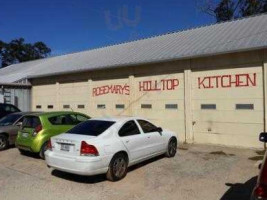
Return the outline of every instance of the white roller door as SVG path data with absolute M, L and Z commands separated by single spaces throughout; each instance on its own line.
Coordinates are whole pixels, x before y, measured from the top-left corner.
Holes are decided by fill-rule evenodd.
M 129 79 L 111 79 L 113 80 L 96 81 L 92 81 L 92 87 L 91 91 L 90 98 L 92 100 L 91 109 L 90 113 L 91 111 L 92 116 L 96 117 L 111 116 L 125 116 L 130 114 L 130 90 Z
M 183 73 L 176 73 L 172 74 L 168 74 L 156 76 L 135 77 L 134 82 L 134 86 L 133 109 L 133 115 L 140 116 L 148 119 L 152 121 L 156 124 L 163 127 L 177 132 L 179 137 L 180 141 L 184 141 L 184 135 L 185 131 L 184 124 L 184 77 Z
M 193 133 L 195 142 L 204 143 L 220 144 L 224 145 L 248 147 L 258 147 L 262 145 L 258 142 L 258 136 L 261 131 L 263 131 L 264 125 L 263 91 L 262 80 L 262 68 L 259 66 L 257 67 L 203 71 L 192 72 L 192 104 L 193 126 Z

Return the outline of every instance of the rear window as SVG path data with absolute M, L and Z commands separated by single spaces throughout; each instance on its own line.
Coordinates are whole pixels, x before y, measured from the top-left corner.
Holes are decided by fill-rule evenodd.
M 0 126 L 8 126 L 13 124 L 20 118 L 21 118 L 22 115 L 18 114 L 11 114 L 5 117 L 0 120 Z
M 12 105 L 6 105 L 2 104 L 1 106 L 0 104 L 0 109 L 1 111 L 10 112 L 20 112 L 20 110 L 14 106 Z
M 41 121 L 40 121 L 39 117 L 33 116 L 26 116 L 25 118 L 24 116 L 23 125 L 22 123 L 23 128 L 35 128 L 40 125 L 41 125 Z
M 11 112 L 20 112 L 20 110 L 14 106 L 10 105 L 10 108 Z
M 89 119 L 85 116 L 77 114 L 63 114 L 65 115 L 60 115 L 48 118 L 49 122 L 53 125 L 76 125 Z
M 92 120 L 88 120 L 90 121 L 86 121 L 82 123 L 81 123 L 68 131 L 67 133 L 83 135 L 93 136 L 97 136 L 101 134 L 114 124 L 115 122 L 110 121 Z

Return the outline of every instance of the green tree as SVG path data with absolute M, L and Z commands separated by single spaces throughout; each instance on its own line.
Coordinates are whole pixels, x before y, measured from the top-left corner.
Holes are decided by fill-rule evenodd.
M 4 42 L 0 40 L 0 57 L 1 59 L 2 51 L 4 49 L 5 43 Z
M 214 10 L 215 15 L 218 22 L 225 21 L 232 19 L 234 15 L 235 10 L 234 6 L 234 2 L 231 1 L 233 0 L 222 0 L 219 4 Z
M 37 42 L 33 44 L 27 43 L 24 42 L 26 41 L 22 38 L 18 38 L 20 39 L 15 39 L 13 40 L 9 43 L 5 43 L 2 41 L 0 41 L 0 53 L 1 67 L 5 67 L 9 65 L 22 62 L 39 59 L 44 58 L 49 56 L 51 52 L 51 49 L 46 46 L 43 42 Z
M 220 0 L 219 2 L 214 0 L 205 0 L 205 1 L 201 6 L 202 11 L 203 11 L 208 14 L 213 16 L 216 18 L 217 22 L 221 22 L 225 21 L 254 15 L 263 13 L 267 13 L 267 0 Z
M 243 0 L 242 4 L 241 5 L 240 11 L 242 16 L 249 16 L 260 13 L 264 13 L 267 12 L 267 0 Z

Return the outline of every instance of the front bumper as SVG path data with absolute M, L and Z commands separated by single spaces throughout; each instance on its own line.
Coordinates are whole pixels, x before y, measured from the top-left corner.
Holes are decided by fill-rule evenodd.
M 74 174 L 83 175 L 94 175 L 103 174 L 107 172 L 108 171 L 108 167 L 106 164 L 106 159 L 108 158 L 94 157 L 85 157 L 79 156 L 75 157 L 65 156 L 53 152 L 49 150 L 45 152 L 45 159 L 48 166 L 49 167 L 62 171 Z

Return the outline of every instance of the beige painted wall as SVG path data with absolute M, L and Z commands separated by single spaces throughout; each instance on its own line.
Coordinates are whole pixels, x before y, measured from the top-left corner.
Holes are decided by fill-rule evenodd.
M 97 81 L 91 81 L 91 91 L 90 98 L 86 101 L 91 102 L 91 110 L 94 111 L 89 113 L 93 116 L 99 117 L 104 116 L 118 116 L 116 115 L 123 116 L 127 116 L 131 115 L 130 108 L 130 91 L 129 93 L 130 82 L 129 78 L 127 79 L 116 79 Z M 117 108 L 116 109 L 116 105 L 124 105 L 126 109 Z M 98 109 L 98 105 L 105 105 L 105 109 L 99 108 Z
M 64 83 L 60 84 L 58 83 L 56 84 L 58 88 L 57 97 L 57 108 L 59 108 L 59 110 L 70 110 L 81 111 L 88 110 L 89 108 L 89 104 L 88 100 L 90 97 L 88 90 L 89 92 L 89 84 L 86 82 L 79 82 L 75 83 Z M 84 109 L 80 109 L 79 110 L 78 105 L 84 105 Z M 64 109 L 64 105 L 65 106 L 68 105 L 70 106 L 70 109 Z
M 194 127 L 193 125 L 194 138 L 196 142 L 228 145 L 235 146 L 247 146 L 248 143 L 254 147 L 259 147 L 262 145 L 258 140 L 258 134 L 264 130 L 263 91 L 262 66 L 256 64 L 254 67 L 233 69 L 198 71 L 192 73 L 192 108 Z M 236 109 L 236 104 L 252 104 L 255 108 L 252 110 L 240 110 Z M 202 104 L 216 104 L 216 109 L 212 110 L 205 109 L 201 109 Z M 253 86 L 248 78 L 251 78 L 254 84 L 254 73 L 256 77 L 256 86 Z M 201 81 L 205 80 L 199 89 L 198 77 Z M 236 84 L 236 76 L 238 74 L 239 84 Z M 231 76 L 231 86 L 229 83 L 229 77 L 226 76 Z M 203 79 L 206 77 L 219 77 L 217 78 L 209 78 Z M 226 75 L 225 78 L 221 79 L 222 75 Z M 207 87 L 209 88 L 203 88 L 203 85 Z M 209 85 L 209 81 L 211 81 L 211 85 Z
M 54 107 L 55 108 L 51 110 L 60 110 L 60 109 L 57 105 L 57 88 L 56 84 L 50 84 L 46 85 L 40 85 L 32 87 L 32 110 L 34 111 L 38 111 L 40 110 L 45 111 L 49 111 L 48 106 L 49 105 L 53 105 Z M 41 109 L 36 109 L 36 105 L 37 106 L 40 105 L 41 107 Z
M 149 119 L 160 126 L 165 127 L 171 130 L 174 130 L 179 133 L 180 140 L 184 141 L 185 138 L 183 133 L 185 132 L 184 109 L 184 77 L 183 73 L 172 73 L 174 74 L 169 74 L 153 76 L 149 76 L 139 77 L 135 78 L 135 81 L 133 87 L 133 91 L 135 95 L 132 102 L 133 110 L 133 115 L 137 116 L 141 116 Z M 144 83 L 148 83 L 157 84 L 157 91 L 140 91 L 140 84 Z M 152 109 L 147 109 L 141 108 L 141 104 L 150 104 L 152 107 Z M 172 108 L 166 109 L 166 105 L 171 105 L 177 105 L 178 109 Z M 169 84 L 169 88 L 167 88 L 167 84 Z M 173 82 L 173 89 L 171 86 Z
M 153 121 L 160 126 L 176 131 L 181 141 L 204 143 L 210 143 L 234 146 L 251 147 L 260 147 L 261 145 L 257 139 L 259 132 L 263 130 L 264 126 L 264 93 L 262 71 L 266 57 L 263 51 L 253 51 L 249 52 L 231 54 L 188 60 L 139 66 L 73 74 L 32 80 L 33 87 L 32 92 L 32 109 L 35 110 L 37 105 L 42 105 L 42 110 L 47 111 L 47 105 L 54 104 L 54 110 L 63 110 L 63 105 L 70 105 L 73 110 L 82 112 L 94 117 L 120 115 L 134 115 L 144 117 Z M 224 89 L 220 88 L 201 90 L 197 88 L 197 77 L 211 76 L 229 74 L 241 74 L 244 73 L 257 73 L 257 86 L 252 88 L 232 88 Z M 235 110 L 235 103 L 250 103 L 254 104 L 254 110 Z M 208 110 L 204 111 L 199 108 L 202 103 L 216 103 L 217 107 L 216 111 Z M 175 88 L 164 89 L 164 80 L 174 80 Z M 140 90 L 140 82 L 152 85 L 152 89 Z M 166 104 L 177 104 L 178 109 L 165 109 Z M 151 104 L 153 108 L 149 109 L 141 108 L 141 104 Z M 117 104 L 124 105 L 125 109 L 116 108 Z M 78 109 L 77 105 L 84 105 L 85 109 Z M 105 109 L 97 107 L 100 105 L 105 105 Z M 155 83 L 157 87 L 153 89 Z M 177 79 L 180 83 L 177 85 Z

